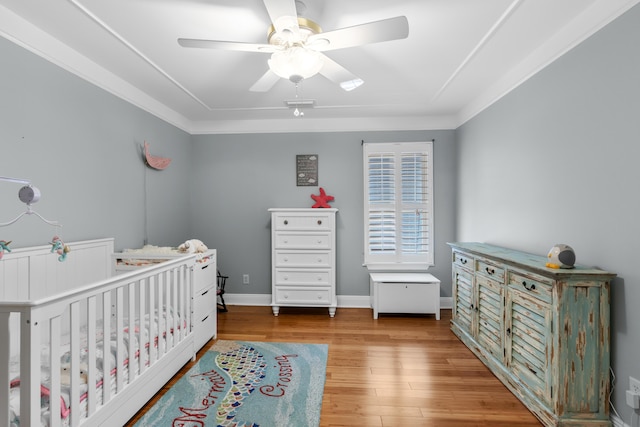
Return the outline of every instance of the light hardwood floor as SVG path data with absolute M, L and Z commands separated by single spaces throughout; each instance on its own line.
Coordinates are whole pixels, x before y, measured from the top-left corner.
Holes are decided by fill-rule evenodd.
M 452 333 L 449 326 L 451 310 L 443 310 L 439 321 L 432 315 L 380 315 L 378 320 L 373 320 L 371 309 L 338 309 L 335 318 L 330 318 L 326 309 L 282 308 L 279 317 L 273 317 L 270 307 L 229 306 L 229 312 L 218 314 L 218 339 L 229 340 L 327 343 L 329 347 L 326 379 L 321 416 L 321 427 L 347 426 L 423 426 L 446 427 L 458 426 L 495 427 L 540 427 L 540 423 L 508 390 Z M 134 422 L 193 364 L 189 363 L 174 378 L 128 425 Z M 201 352 L 211 345 L 212 340 Z

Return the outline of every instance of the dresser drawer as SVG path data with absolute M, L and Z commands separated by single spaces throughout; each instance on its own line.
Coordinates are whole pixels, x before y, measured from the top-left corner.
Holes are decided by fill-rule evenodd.
M 204 313 L 206 313 L 217 307 L 216 306 L 216 287 L 215 285 L 201 290 L 196 293 L 194 297 L 194 317 L 196 318 L 200 317 Z
M 216 283 L 216 278 L 217 274 L 216 263 L 214 260 L 210 260 L 206 263 L 196 263 L 194 271 L 194 288 L 196 292 Z
M 194 337 L 197 351 L 208 341 L 213 337 L 217 335 L 217 312 L 215 308 L 214 310 L 204 314 L 194 319 Z
M 332 258 L 330 252 L 299 251 L 288 251 L 276 250 L 275 257 L 275 266 L 278 267 L 324 267 L 329 268 L 332 264 Z
M 291 248 L 314 249 L 331 249 L 331 235 L 328 233 L 308 233 L 304 234 L 298 233 L 294 233 L 278 232 L 275 237 L 275 248 Z
M 472 269 L 473 267 L 473 258 L 465 254 L 455 251 L 453 253 L 453 262 L 454 264 L 466 269 Z
M 317 213 L 319 214 L 310 213 L 306 214 L 280 214 L 273 217 L 275 230 L 281 231 L 283 230 L 328 231 L 332 229 L 332 217 L 325 214 Z
M 476 259 L 476 272 L 499 282 L 503 283 L 505 275 L 504 269 L 489 262 L 485 260 L 481 259 Z
M 331 288 L 327 287 L 323 288 L 296 288 L 281 286 L 275 286 L 275 303 L 280 304 L 293 304 L 316 305 L 326 305 L 331 303 Z
M 277 268 L 275 272 L 275 282 L 279 285 L 283 284 L 286 285 L 316 285 L 327 286 L 331 284 L 330 271 L 326 270 L 302 271 L 298 269 L 281 269 Z
M 509 287 L 516 289 L 528 295 L 533 296 L 547 303 L 552 303 L 552 284 L 550 280 L 539 276 L 528 273 L 510 272 L 509 275 Z

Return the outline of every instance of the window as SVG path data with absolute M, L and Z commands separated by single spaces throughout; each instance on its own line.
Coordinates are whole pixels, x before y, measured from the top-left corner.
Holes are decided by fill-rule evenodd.
M 433 264 L 433 193 L 432 189 L 433 149 L 433 142 L 419 142 L 415 143 L 364 143 L 364 186 L 365 192 L 364 211 L 365 235 L 365 265 L 371 270 L 425 270 Z

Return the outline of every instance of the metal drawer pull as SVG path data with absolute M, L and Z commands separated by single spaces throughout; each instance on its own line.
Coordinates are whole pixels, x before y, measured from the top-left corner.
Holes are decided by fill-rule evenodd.
M 525 289 L 531 291 L 536 289 L 535 284 L 531 284 L 530 286 L 527 286 L 527 282 L 526 281 L 522 281 L 522 284 Z
M 284 225 L 288 225 L 288 220 L 284 220 Z
M 460 260 L 461 264 L 466 264 L 467 262 L 467 260 L 466 259 L 462 259 Z
M 318 220 L 317 223 L 318 225 L 322 225 L 322 220 Z
M 202 319 L 202 322 L 206 321 L 208 319 L 209 315 L 206 316 L 206 317 Z
M 507 335 L 509 335 L 510 337 L 511 331 L 510 327 L 509 329 L 508 327 L 506 331 Z
M 209 264 L 206 265 L 201 268 L 203 270 L 209 267 Z
M 202 296 L 206 295 L 209 291 L 210 290 L 206 290 L 206 291 L 202 293 Z
M 487 273 L 493 275 L 491 274 L 495 274 L 495 269 L 491 269 L 488 267 L 485 268 L 485 269 Z
M 537 371 L 533 370 L 532 368 L 528 367 L 529 370 L 535 375 L 537 375 Z

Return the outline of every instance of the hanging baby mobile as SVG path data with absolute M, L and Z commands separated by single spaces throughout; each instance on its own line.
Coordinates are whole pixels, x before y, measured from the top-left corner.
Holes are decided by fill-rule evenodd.
M 334 197 L 330 195 L 327 195 L 325 191 L 321 186 L 319 189 L 320 193 L 321 194 L 317 195 L 312 194 L 311 197 L 316 203 L 312 205 L 312 208 L 328 208 L 332 207 L 327 203 L 334 200 Z
M 63 226 L 56 221 L 52 221 L 47 219 L 32 209 L 32 204 L 38 202 L 41 195 L 39 189 L 31 185 L 30 181 L 21 179 L 0 176 L 0 181 L 4 181 L 23 184 L 18 193 L 19 200 L 27 205 L 27 209 L 12 220 L 0 224 L 0 227 L 5 227 L 14 224 L 23 217 L 34 215 L 44 222 L 56 228 L 57 231 L 49 243 L 51 246 L 51 253 L 56 253 L 60 262 L 65 261 L 68 253 L 70 252 L 70 247 L 64 243 L 60 236 L 59 229 Z M 11 253 L 10 245 L 13 241 L 0 240 L 0 259 L 2 259 L 5 253 Z

